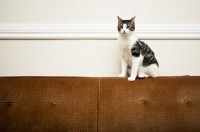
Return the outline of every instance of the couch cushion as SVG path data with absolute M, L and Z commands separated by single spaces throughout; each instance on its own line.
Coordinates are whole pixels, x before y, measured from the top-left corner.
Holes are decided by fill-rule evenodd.
M 170 131 L 168 132 L 177 131 L 200 131 L 200 77 L 159 77 L 157 78 L 137 79 L 133 82 L 128 82 L 126 78 L 102 78 L 100 82 L 101 86 L 100 92 L 99 121 L 99 130 L 102 132 L 110 131 L 111 132 L 124 131 L 122 132 L 135 131 L 160 131 Z
M 200 95 L 200 77 L 164 77 L 141 79 L 137 79 L 133 82 L 129 82 L 126 78 L 81 78 L 59 77 L 0 77 L 0 131 L 17 131 L 21 132 L 25 131 L 97 131 L 104 132 L 109 131 L 113 132 L 122 131 L 181 131 L 200 131 Z
M 20 132 L 39 131 L 97 131 L 97 94 L 99 86 L 99 78 L 75 78 L 53 77 L 6 77 L 4 78 L 0 78 L 0 118 L 0 131 L 18 131 Z

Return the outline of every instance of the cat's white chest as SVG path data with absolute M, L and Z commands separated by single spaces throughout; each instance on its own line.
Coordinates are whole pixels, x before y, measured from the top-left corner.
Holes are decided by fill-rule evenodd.
M 126 38 L 122 36 L 119 36 L 118 40 L 120 53 L 122 58 L 123 59 L 124 59 L 129 66 L 132 66 L 132 58 L 131 49 L 133 46 L 133 44 L 135 44 L 137 40 L 137 37 L 133 36 L 129 37 L 126 37 Z

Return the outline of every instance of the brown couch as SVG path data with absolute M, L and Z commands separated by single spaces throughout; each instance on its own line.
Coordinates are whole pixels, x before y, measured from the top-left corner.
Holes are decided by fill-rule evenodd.
M 141 79 L 137 79 L 133 82 L 128 82 L 126 78 L 108 78 L 64 77 L 0 77 L 0 132 L 58 132 L 62 132 L 66 131 L 73 132 L 93 132 L 97 131 L 102 132 L 162 132 L 195 132 L 200 131 L 200 77 L 193 77 L 186 76 L 182 77 L 164 77 Z

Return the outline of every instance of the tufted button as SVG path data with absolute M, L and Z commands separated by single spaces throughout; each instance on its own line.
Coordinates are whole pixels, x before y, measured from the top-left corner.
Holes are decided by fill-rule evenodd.
M 141 100 L 142 103 L 145 104 L 148 102 L 145 100 Z
M 55 101 L 53 101 L 52 104 L 55 105 L 58 103 Z
M 186 104 L 189 104 L 189 101 L 188 100 L 184 100 L 185 105 Z

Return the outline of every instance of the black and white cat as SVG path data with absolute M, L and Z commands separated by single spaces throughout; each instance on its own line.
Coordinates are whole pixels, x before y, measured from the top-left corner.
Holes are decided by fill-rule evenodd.
M 158 66 L 159 68 L 158 62 L 155 57 L 155 55 L 154 53 L 148 45 L 138 39 L 134 32 L 135 28 L 135 16 L 129 20 L 122 20 L 118 15 L 118 29 L 119 35 L 118 40 L 121 57 L 121 74 L 118 75 L 118 77 L 125 77 L 127 73 L 128 72 L 130 76 L 128 79 L 130 81 L 134 81 L 138 75 L 139 78 L 146 78 L 151 76 L 152 77 L 157 77 L 158 73 Z

